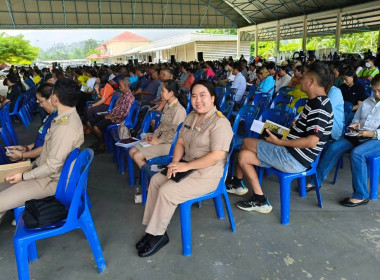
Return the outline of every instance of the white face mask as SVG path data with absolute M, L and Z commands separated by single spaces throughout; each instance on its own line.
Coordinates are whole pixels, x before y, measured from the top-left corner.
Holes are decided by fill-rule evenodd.
M 301 62 L 297 62 L 296 65 L 297 66 L 302 66 L 302 63 Z
M 365 67 L 369 68 L 371 65 L 369 62 L 366 62 L 365 65 Z
M 256 64 L 257 67 L 261 67 L 262 66 L 262 62 L 261 64 L 260 62 Z

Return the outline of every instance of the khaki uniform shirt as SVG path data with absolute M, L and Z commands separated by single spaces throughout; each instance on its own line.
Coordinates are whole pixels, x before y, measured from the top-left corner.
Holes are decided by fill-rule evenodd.
M 25 181 L 35 179 L 39 179 L 49 177 L 54 181 L 58 182 L 61 171 L 68 156 L 75 148 L 80 147 L 83 142 L 84 142 L 83 127 L 81 120 L 74 106 L 52 120 L 51 127 L 46 134 L 42 152 L 40 156 L 33 164 L 33 168 L 31 171 L 23 173 L 23 178 Z
M 221 112 L 217 111 L 216 106 L 207 113 L 202 121 L 196 126 L 194 126 L 199 115 L 196 111 L 192 111 L 185 120 L 180 132 L 179 136 L 184 140 L 185 152 L 183 159 L 188 162 L 198 159 L 208 154 L 212 151 L 229 151 L 231 141 L 233 136 L 233 132 L 230 123 Z M 188 176 L 190 177 L 197 178 L 222 178 L 224 166 L 227 158 L 227 152 L 225 157 L 210 167 L 197 170 Z
M 159 144 L 171 144 L 174 138 L 178 125 L 184 121 L 186 117 L 186 111 L 184 107 L 179 103 L 178 99 L 175 99 L 170 105 L 166 104 L 163 110 L 163 113 L 159 127 L 154 131 L 154 136 L 158 137 Z

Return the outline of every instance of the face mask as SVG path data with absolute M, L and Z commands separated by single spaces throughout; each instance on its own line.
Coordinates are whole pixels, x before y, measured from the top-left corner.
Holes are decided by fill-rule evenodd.
M 260 63 L 256 63 L 258 64 L 255 66 L 260 67 L 262 66 L 262 63 L 258 62 Z
M 369 68 L 371 66 L 369 62 L 366 62 L 365 65 L 365 67 Z
M 297 62 L 296 65 L 297 66 L 302 66 L 302 63 L 301 62 Z
M 228 68 L 224 68 L 225 71 L 228 71 Z

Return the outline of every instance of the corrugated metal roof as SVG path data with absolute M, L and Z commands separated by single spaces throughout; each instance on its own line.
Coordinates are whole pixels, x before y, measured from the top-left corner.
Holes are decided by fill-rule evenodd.
M 374 5 L 379 5 L 379 1 L 371 0 L 252 0 L 173 0 L 169 1 L 155 0 L 131 1 L 115 0 L 0 0 L 0 29 L 69 28 L 238 28 L 254 24 L 258 24 L 282 19 L 340 8 L 362 3 L 374 2 Z

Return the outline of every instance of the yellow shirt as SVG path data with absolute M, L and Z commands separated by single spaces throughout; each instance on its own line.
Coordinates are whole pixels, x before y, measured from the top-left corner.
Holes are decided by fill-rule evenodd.
M 79 81 L 81 86 L 86 86 L 87 84 L 87 80 L 90 78 L 84 75 L 82 75 L 78 77 L 78 81 Z
M 301 91 L 301 85 L 299 84 L 295 86 L 294 91 L 289 92 L 288 94 L 293 96 L 294 97 L 292 103 L 290 105 L 291 108 L 293 108 L 296 102 L 300 99 L 304 98 L 308 98 L 307 94 L 305 92 Z M 300 111 L 299 109 L 298 111 Z
M 33 77 L 33 81 L 35 85 L 36 84 L 40 82 L 41 81 L 41 77 L 38 75 L 37 75 Z

